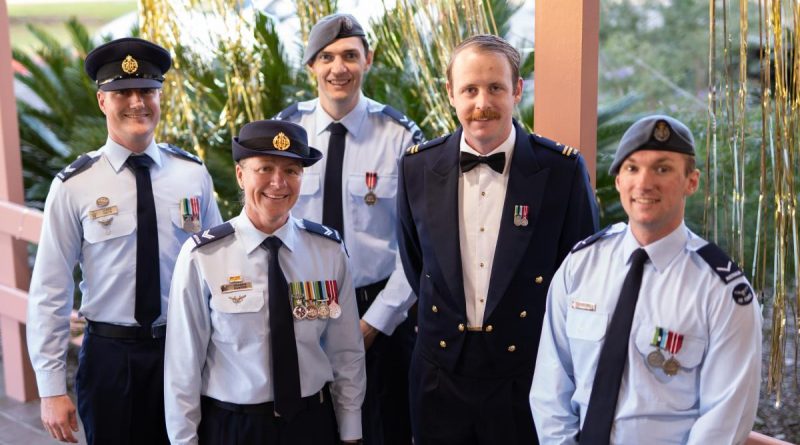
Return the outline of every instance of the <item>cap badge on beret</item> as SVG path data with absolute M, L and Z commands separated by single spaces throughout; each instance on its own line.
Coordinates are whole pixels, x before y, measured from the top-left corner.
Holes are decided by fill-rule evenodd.
M 122 70 L 127 74 L 131 74 L 136 73 L 139 67 L 138 61 L 131 56 L 132 55 L 127 55 L 123 61 L 121 65 Z
M 664 142 L 668 140 L 671 134 L 670 129 L 668 125 L 665 121 L 660 121 L 656 123 L 654 128 L 653 135 L 654 139 L 660 142 Z
M 351 19 L 348 17 L 344 17 L 344 20 L 343 25 L 346 31 L 351 31 L 353 27 L 353 23 Z
M 273 139 L 273 147 L 278 150 L 284 151 L 288 149 L 291 144 L 290 140 L 283 132 L 279 132 Z

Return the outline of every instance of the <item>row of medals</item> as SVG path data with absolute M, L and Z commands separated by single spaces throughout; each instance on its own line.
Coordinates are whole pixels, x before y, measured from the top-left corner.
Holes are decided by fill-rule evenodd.
M 667 376 L 672 376 L 676 375 L 680 367 L 679 361 L 673 356 L 668 359 L 665 358 L 660 349 L 656 349 L 648 354 L 647 359 L 648 364 L 656 368 L 661 368 Z
M 292 312 L 295 319 L 300 320 L 309 319 L 307 320 L 324 319 L 329 319 L 327 318 L 338 319 L 341 315 L 341 307 L 335 301 L 328 304 L 326 299 L 318 303 L 310 303 L 302 297 L 295 297 Z
M 528 218 L 521 215 L 515 215 L 514 218 L 514 225 L 517 226 L 521 226 L 525 227 L 528 226 Z

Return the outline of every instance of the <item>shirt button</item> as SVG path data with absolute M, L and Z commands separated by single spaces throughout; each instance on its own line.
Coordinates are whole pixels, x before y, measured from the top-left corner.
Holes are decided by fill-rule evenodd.
M 481 196 L 484 197 L 486 196 L 486 192 L 484 191 L 485 192 L 481 192 Z
M 462 323 L 461 322 L 458 326 L 458 330 L 461 332 L 464 332 L 465 330 L 465 325 Z
M 516 348 L 516 346 L 514 345 L 510 345 L 510 347 L 509 345 L 507 349 L 508 351 L 509 352 L 515 352 Z
M 446 346 L 447 346 L 445 341 L 443 340 L 442 339 L 439 343 L 439 346 L 442 348 L 446 348 Z
M 484 263 L 482 262 L 479 264 L 482 269 L 484 267 Z
M 438 307 L 435 305 L 433 305 L 432 308 L 432 312 L 437 313 L 438 313 Z
M 485 327 L 485 331 L 487 332 L 491 332 L 493 331 L 493 327 L 492 325 L 488 325 Z
M 479 300 L 480 303 L 484 303 L 485 299 L 482 298 L 480 299 Z
M 483 228 L 482 226 L 480 229 L 480 232 L 484 232 L 485 230 L 484 226 Z
M 519 316 L 521 317 L 519 318 L 526 318 L 527 314 L 527 312 L 526 311 L 522 311 Z
M 535 283 L 537 284 L 541 284 L 543 281 L 543 277 L 541 276 L 537 276 L 535 279 Z

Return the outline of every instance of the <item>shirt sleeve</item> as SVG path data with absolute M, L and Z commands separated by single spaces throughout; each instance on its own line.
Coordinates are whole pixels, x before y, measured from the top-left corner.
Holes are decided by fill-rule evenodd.
M 219 210 L 213 186 L 213 182 L 211 177 L 207 170 L 204 168 L 203 189 L 203 195 L 204 207 L 201 221 L 203 225 L 203 230 L 222 224 L 223 221 Z
M 547 304 L 529 399 L 538 436 L 542 445 L 570 445 L 577 444 L 576 436 L 580 428 L 580 417 L 577 406 L 571 402 L 576 388 L 571 355 L 566 330 L 567 298 L 567 271 L 571 257 L 569 255 L 554 276 L 548 292 Z
M 72 309 L 74 286 L 73 271 L 81 252 L 82 230 L 79 212 L 74 206 L 66 189 L 60 179 L 54 179 L 45 204 L 42 230 L 31 281 L 27 310 L 27 341 L 30 357 L 36 376 L 40 398 L 66 394 L 66 359 L 69 337 L 69 322 Z
M 404 274 L 399 252 L 395 256 L 395 268 L 386 285 L 370 306 L 362 319 L 386 335 L 391 335 L 398 325 L 406 319 L 408 310 L 416 301 L 416 296 L 412 291 Z
M 342 247 L 339 260 L 340 268 L 338 275 L 338 296 L 342 314 L 340 318 L 330 320 L 321 340 L 325 351 L 333 370 L 333 382 L 330 388 L 341 440 L 354 440 L 362 438 L 361 419 L 361 406 L 364 398 L 366 377 L 363 340 L 359 327 L 354 287 L 347 263 L 347 257 Z
M 724 296 L 718 292 L 710 292 L 709 335 L 707 351 L 699 376 L 699 417 L 690 431 L 687 445 L 715 443 L 741 444 L 745 442 L 754 422 L 758 403 L 761 369 L 761 320 L 759 304 L 754 300 L 745 306 L 733 302 L 733 290 L 744 283 L 749 288 L 749 284 L 744 280 L 738 280 L 723 288 Z
M 165 354 L 164 392 L 165 402 L 165 417 L 169 439 L 172 444 L 198 444 L 197 430 L 201 419 L 200 397 L 202 376 L 211 331 L 208 304 L 210 292 L 192 255 L 193 242 L 190 238 L 184 245 L 177 259 L 170 292 Z

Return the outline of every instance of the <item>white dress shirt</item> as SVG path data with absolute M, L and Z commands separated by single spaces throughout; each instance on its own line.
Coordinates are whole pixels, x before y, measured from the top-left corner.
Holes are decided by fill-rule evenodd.
M 462 132 L 460 151 L 479 156 L 489 156 L 498 153 L 505 153 L 505 165 L 502 173 L 498 173 L 486 164 L 480 164 L 471 170 L 459 176 L 459 235 L 468 328 L 482 328 L 492 268 L 499 233 L 509 174 L 517 132 L 512 128 L 509 136 L 495 149 L 486 155 L 482 155 L 469 146 Z

